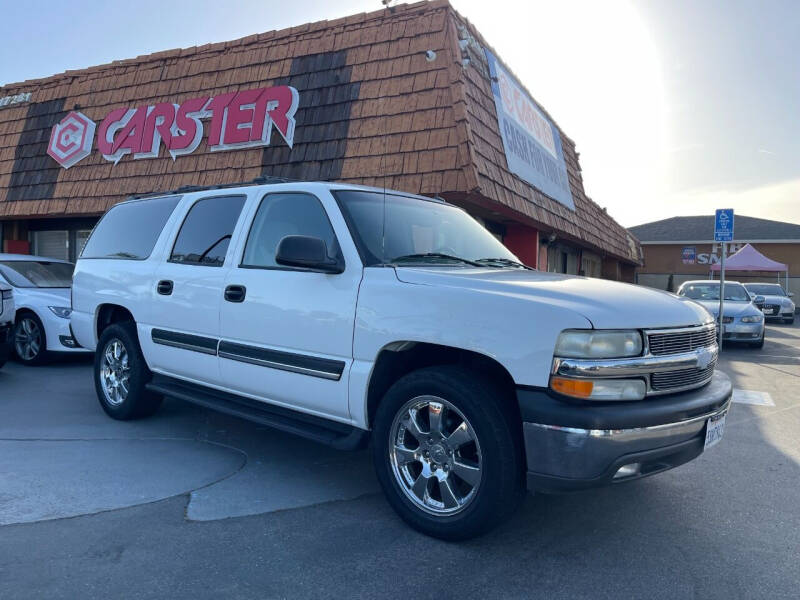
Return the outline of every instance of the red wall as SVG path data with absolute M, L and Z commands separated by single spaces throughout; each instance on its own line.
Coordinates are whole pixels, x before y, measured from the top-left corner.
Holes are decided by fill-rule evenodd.
M 538 230 L 523 225 L 513 224 L 506 225 L 506 234 L 504 238 L 505 245 L 525 264 L 533 267 L 537 267 L 539 241 Z

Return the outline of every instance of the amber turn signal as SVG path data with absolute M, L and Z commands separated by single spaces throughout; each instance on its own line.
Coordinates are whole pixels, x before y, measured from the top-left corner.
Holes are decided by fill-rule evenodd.
M 590 398 L 594 386 L 593 381 L 569 379 L 561 377 L 551 377 L 551 388 L 557 392 L 569 396 L 579 398 Z

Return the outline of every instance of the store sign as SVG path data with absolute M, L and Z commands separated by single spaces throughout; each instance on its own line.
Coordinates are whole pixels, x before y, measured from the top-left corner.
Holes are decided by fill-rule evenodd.
M 575 209 L 570 187 L 558 129 L 544 116 L 530 96 L 525 92 L 513 76 L 506 71 L 489 50 L 485 50 L 492 80 L 492 89 L 495 102 L 500 132 L 508 165 L 510 171 L 542 192 L 570 209 Z
M 97 149 L 105 159 L 116 164 L 127 154 L 131 154 L 133 159 L 157 158 L 160 154 L 162 145 L 174 161 L 179 156 L 192 153 L 197 149 L 204 135 L 204 120 L 209 121 L 207 143 L 211 152 L 270 145 L 273 126 L 291 149 L 293 143 L 295 124 L 294 116 L 299 103 L 299 94 L 295 88 L 288 86 L 277 86 L 228 93 L 213 97 L 206 96 L 187 100 L 180 104 L 163 103 L 135 108 L 119 108 L 111 111 L 97 127 Z M 81 113 L 74 111 L 53 128 L 47 154 L 67 169 L 90 153 L 95 124 Z M 86 138 L 80 131 L 79 122 L 83 122 L 83 132 L 88 134 L 88 151 L 85 150 Z
M 682 252 L 682 260 L 683 264 L 695 264 L 697 256 L 696 247 L 693 246 L 689 247 L 683 247 Z
M 30 101 L 32 95 L 31 92 L 24 92 L 14 95 L 0 97 L 0 108 L 27 102 Z
M 90 154 L 95 130 L 95 123 L 80 112 L 73 111 L 68 114 L 58 123 L 53 127 L 47 150 L 48 154 L 66 170 Z

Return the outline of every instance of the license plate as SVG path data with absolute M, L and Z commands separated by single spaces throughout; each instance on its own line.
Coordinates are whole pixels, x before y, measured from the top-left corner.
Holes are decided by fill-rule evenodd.
M 724 432 L 726 413 L 723 413 L 712 417 L 707 420 L 705 441 L 704 445 L 704 449 L 707 449 L 717 444 L 722 439 Z

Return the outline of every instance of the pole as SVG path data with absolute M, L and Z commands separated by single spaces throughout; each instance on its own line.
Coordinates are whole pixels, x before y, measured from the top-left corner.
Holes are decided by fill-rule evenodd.
M 722 350 L 723 330 L 723 320 L 724 298 L 725 272 L 725 257 L 726 253 L 725 242 L 721 242 L 721 246 L 720 283 L 720 290 L 718 324 L 718 332 L 719 338 L 718 345 L 720 354 Z

